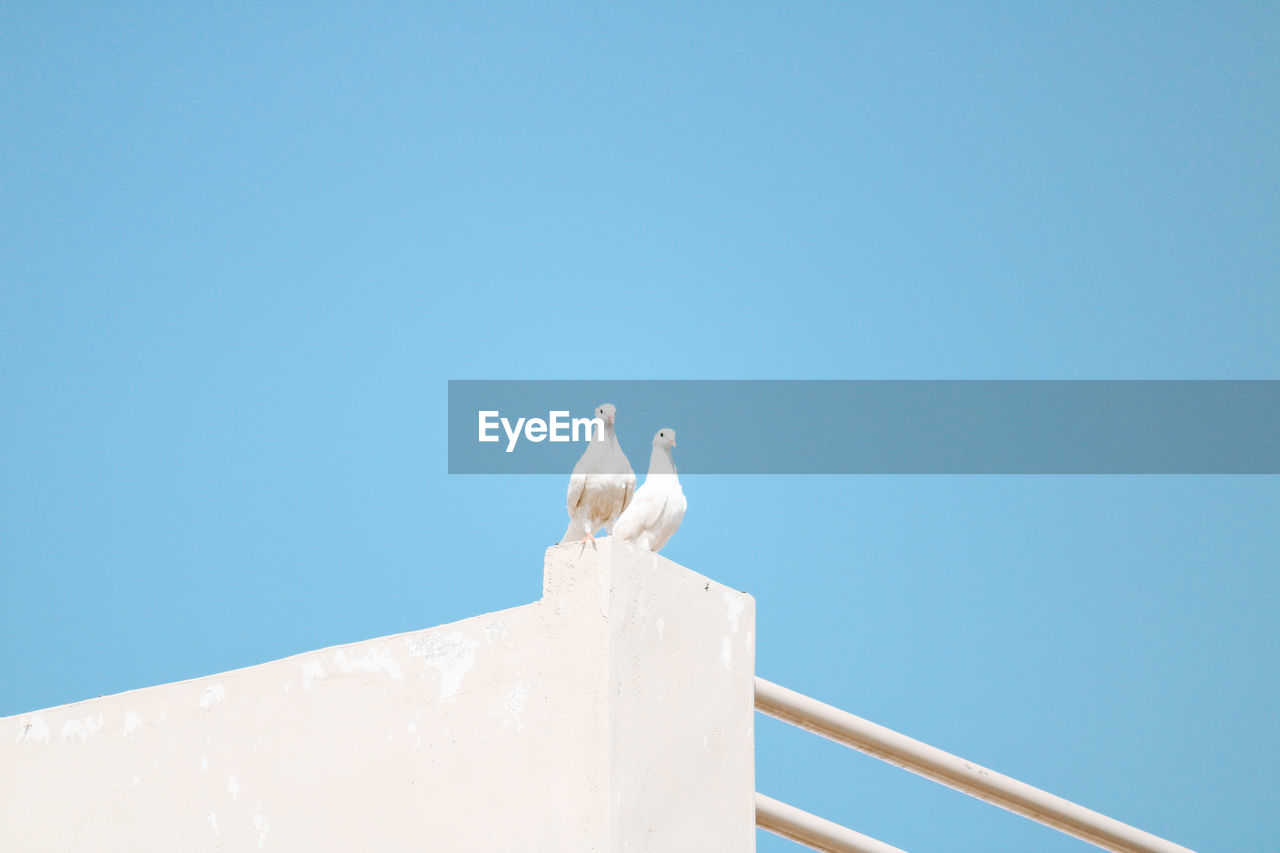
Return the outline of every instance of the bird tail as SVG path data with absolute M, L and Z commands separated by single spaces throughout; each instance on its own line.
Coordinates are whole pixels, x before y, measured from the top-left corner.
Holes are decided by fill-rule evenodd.
M 574 542 L 580 541 L 589 535 L 590 531 L 586 530 L 585 524 L 576 517 L 571 517 L 570 521 L 564 535 L 561 540 L 561 543 Z

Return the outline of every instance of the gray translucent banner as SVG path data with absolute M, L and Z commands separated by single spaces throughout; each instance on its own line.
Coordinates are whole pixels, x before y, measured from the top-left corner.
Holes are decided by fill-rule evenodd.
M 716 474 L 1280 474 L 1280 380 L 1079 381 L 647 380 L 557 380 L 549 381 L 453 380 L 449 381 L 449 472 L 460 474 L 567 474 L 585 447 L 581 424 L 577 443 L 571 439 L 570 418 L 590 418 L 596 406 L 607 402 L 617 406 L 617 435 L 638 474 L 646 471 L 653 434 L 662 427 L 677 432 L 675 459 L 681 473 Z M 486 414 L 488 442 L 479 441 L 481 412 Z M 514 441 L 510 435 L 522 417 L 525 421 Z

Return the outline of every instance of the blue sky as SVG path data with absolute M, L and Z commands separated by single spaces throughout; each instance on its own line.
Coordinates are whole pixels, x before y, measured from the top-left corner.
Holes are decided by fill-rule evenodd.
M 446 380 L 467 378 L 1276 378 L 1280 370 L 1280 11 L 1265 4 L 667 4 L 83 5 L 9 3 L 0 16 L 0 640 L 0 715 L 236 668 L 319 647 L 420 628 L 536 599 L 543 550 L 564 528 L 563 477 L 448 477 L 444 443 Z M 1275 477 L 737 477 L 687 477 L 688 517 L 664 555 L 757 597 L 760 674 L 1201 851 L 1263 850 L 1279 835 L 1280 682 L 1278 678 L 1280 485 Z M 761 719 L 758 789 L 912 851 L 1081 851 L 1087 846 L 864 757 Z M 761 851 L 796 849 L 762 834 Z

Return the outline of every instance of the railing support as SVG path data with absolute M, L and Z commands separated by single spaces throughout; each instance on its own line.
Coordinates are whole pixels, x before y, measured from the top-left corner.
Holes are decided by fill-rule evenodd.
M 755 797 L 757 826 L 793 841 L 827 853 L 906 853 L 900 849 L 756 792 Z
M 1115 853 L 1193 853 L 1190 850 L 1006 776 L 1000 774 L 829 705 L 756 677 L 755 682 L 755 705 L 759 711 L 828 738 L 1071 835 Z

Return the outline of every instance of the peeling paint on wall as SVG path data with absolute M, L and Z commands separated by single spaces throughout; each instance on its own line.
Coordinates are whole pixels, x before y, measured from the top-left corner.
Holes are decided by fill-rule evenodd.
M 426 657 L 426 663 L 439 671 L 441 678 L 441 700 L 448 700 L 454 697 L 466 675 L 474 665 L 478 643 L 455 630 L 442 638 L 430 633 L 405 639 L 411 656 Z
M 264 848 L 267 835 L 270 831 L 270 825 L 262 817 L 260 813 L 260 805 L 253 816 L 253 825 L 257 831 L 257 845 L 259 849 Z
M 527 688 L 523 682 L 518 682 L 516 687 L 504 697 L 500 709 L 503 715 L 514 721 L 514 726 L 517 733 L 524 729 L 523 716 L 527 701 Z
M 740 617 L 744 611 L 745 603 L 742 597 L 730 591 L 726 591 L 724 595 L 727 608 L 727 614 L 732 626 L 734 633 L 738 633 Z
M 216 683 L 209 686 L 199 702 L 199 707 L 203 709 L 207 709 L 226 699 L 226 691 L 224 687 L 221 683 Z
M 484 626 L 483 630 L 487 643 L 491 644 L 499 640 L 504 639 L 507 635 L 507 628 L 503 621 L 498 620 Z
M 123 726 L 123 734 L 127 736 L 140 729 L 142 725 L 141 718 L 134 712 L 131 711 L 126 713 Z
M 358 658 L 349 658 L 346 649 L 339 649 L 334 656 L 334 663 L 342 673 L 362 672 L 375 673 L 384 672 L 392 678 L 402 681 L 405 677 L 398 663 L 393 659 L 385 648 L 375 648 L 368 649 L 366 654 Z
M 103 715 L 99 714 L 95 717 L 91 715 L 79 720 L 69 720 L 62 726 L 61 736 L 64 741 L 75 739 L 83 742 L 96 732 L 102 729 L 104 724 Z
M 318 660 L 312 660 L 302 666 L 302 677 L 304 689 L 310 691 L 313 682 L 317 680 L 323 680 L 327 678 L 327 672 L 322 663 Z
M 19 727 L 16 741 L 21 742 L 47 743 L 50 739 L 50 729 L 37 713 L 23 719 Z

